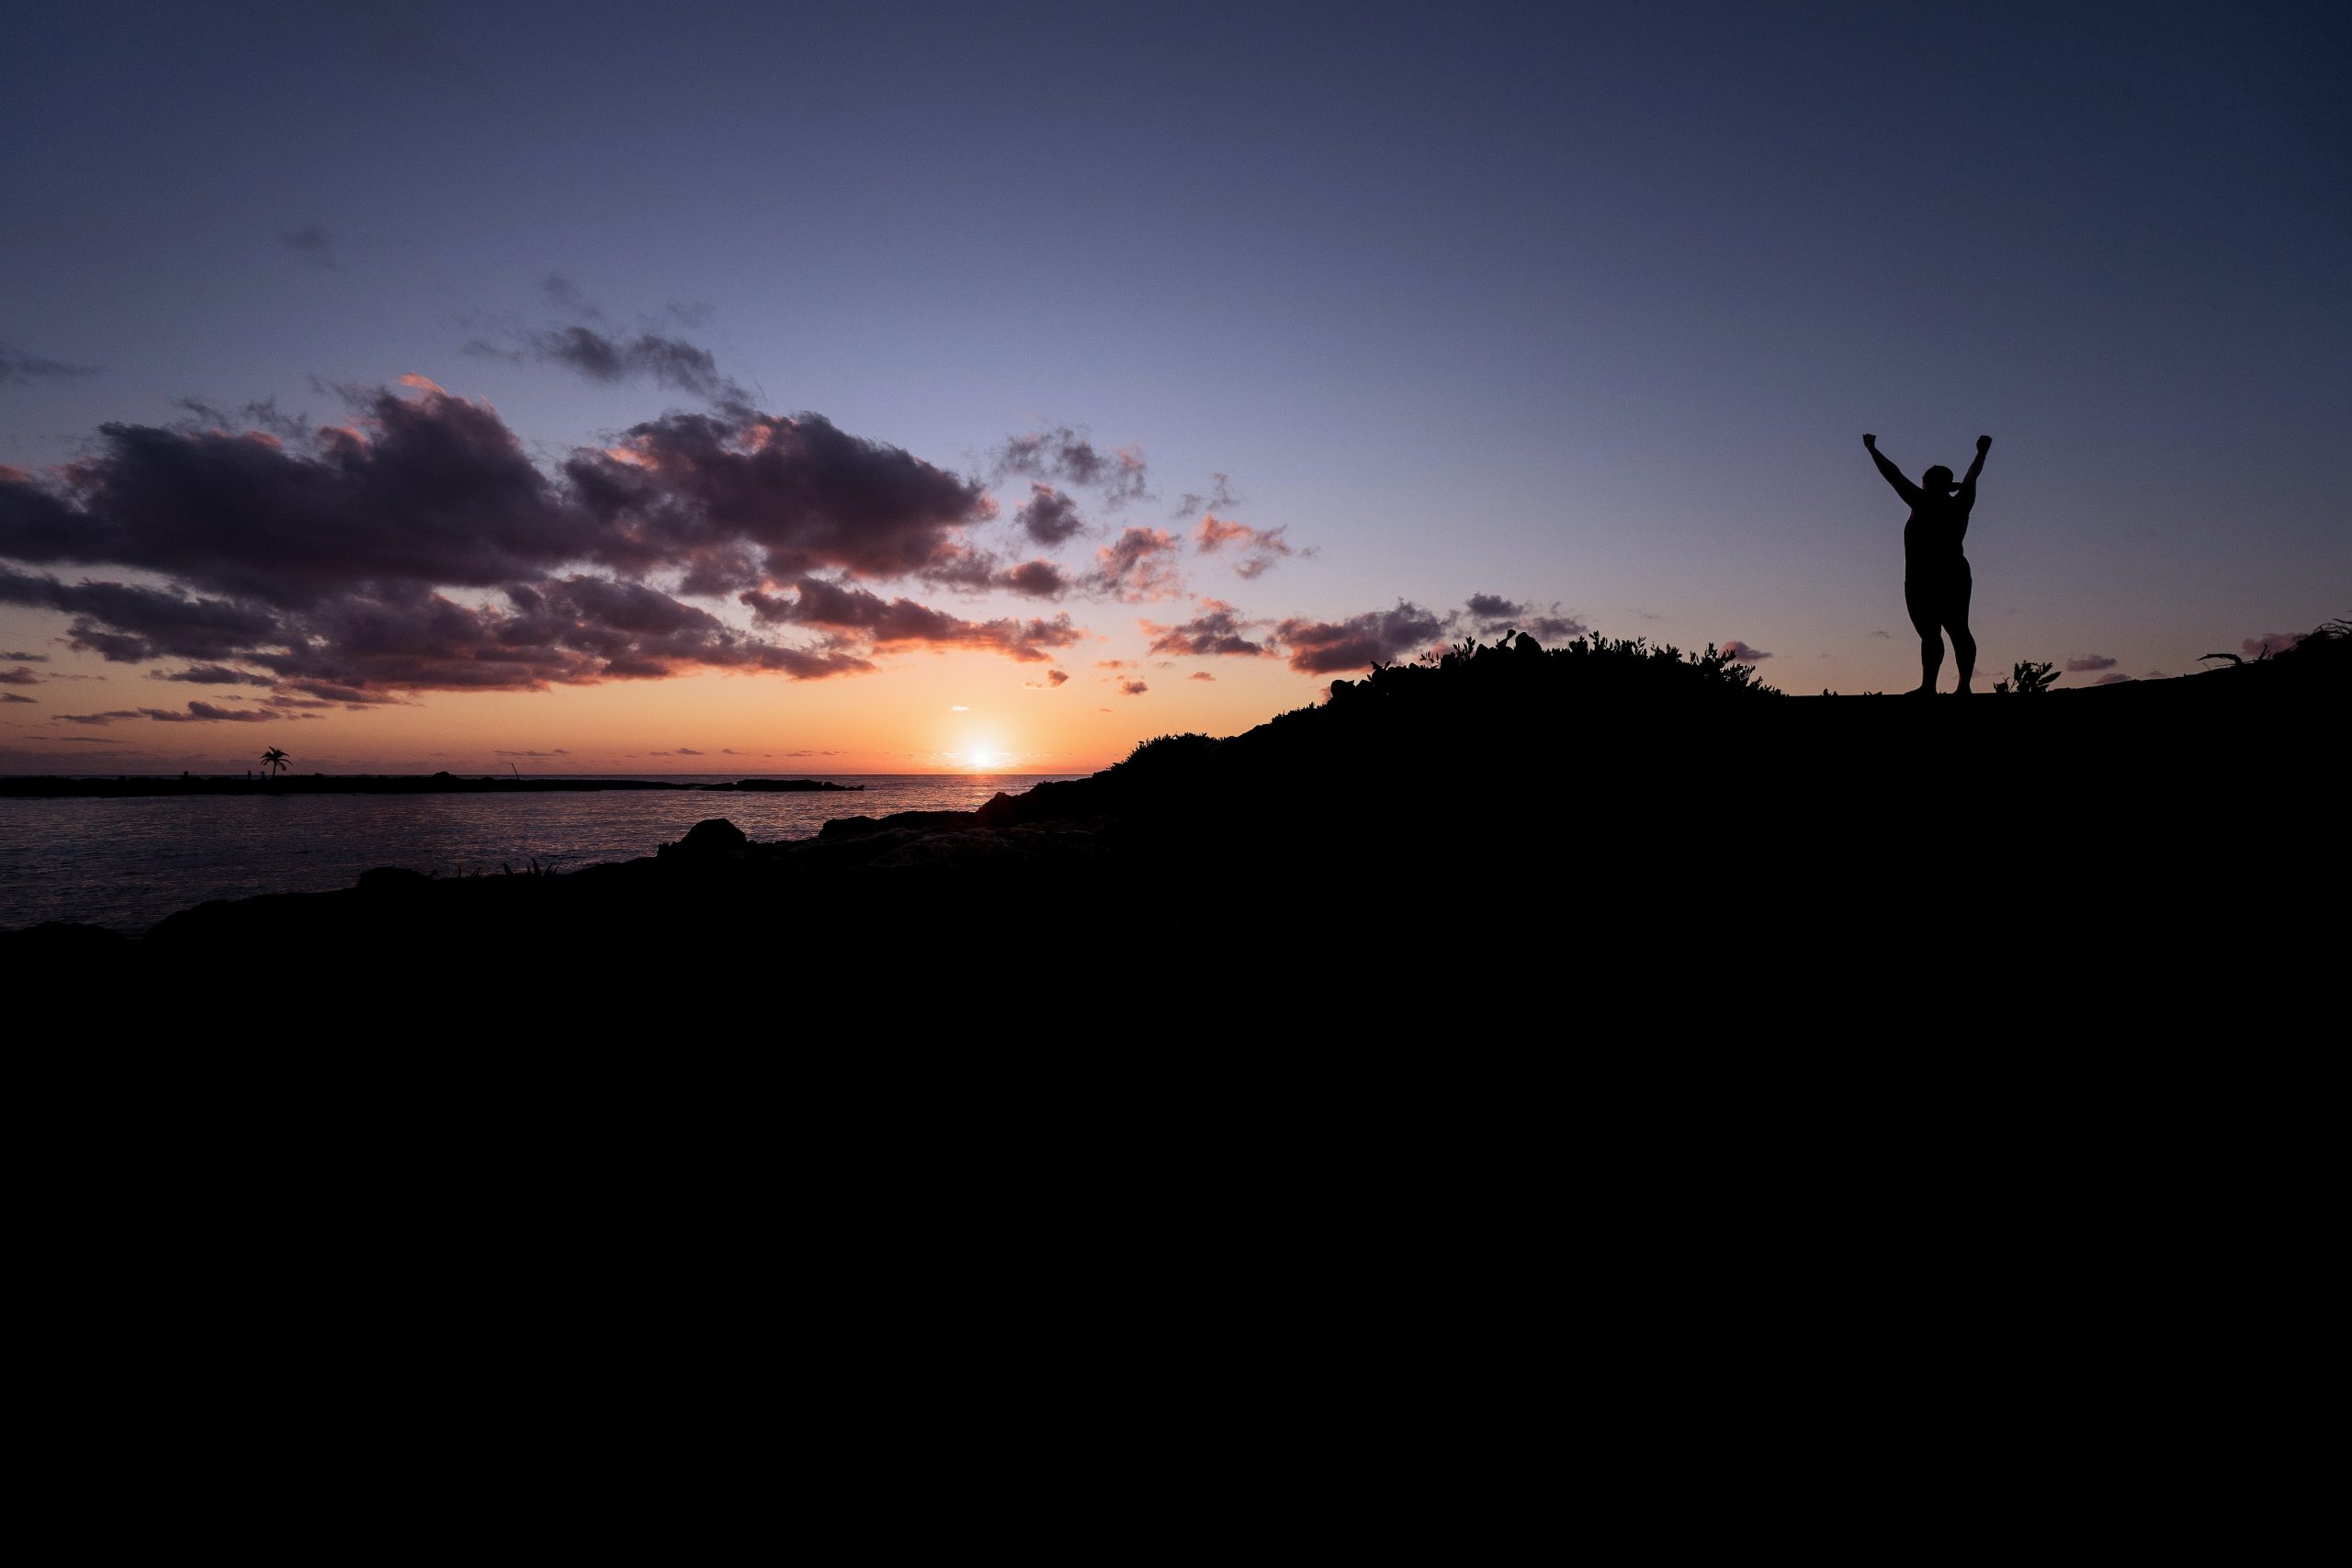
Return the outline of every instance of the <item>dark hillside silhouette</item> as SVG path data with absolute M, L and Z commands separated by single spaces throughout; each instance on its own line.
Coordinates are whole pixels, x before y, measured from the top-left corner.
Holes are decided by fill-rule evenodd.
M 1330 699 L 1232 737 L 1162 736 L 1095 776 L 997 796 L 978 810 L 835 819 L 814 840 L 757 843 L 714 818 L 648 858 L 561 874 L 443 880 L 387 867 L 348 890 L 209 904 L 170 918 L 135 942 L 73 928 L 0 934 L 0 957 L 208 982 L 225 955 L 267 954 L 282 986 L 340 987 L 350 975 L 446 960 L 534 981 L 606 1017 L 699 1006 L 760 1010 L 796 987 L 880 999 L 943 983 L 978 998 L 1050 994 L 1069 1016 L 1121 1020 L 1102 1048 L 1186 1031 L 1223 1043 L 1487 1035 L 1551 1042 L 1709 1025 L 1897 1045 L 1919 1028 L 1976 1028 L 1988 1043 L 2066 1025 L 2024 990 L 2097 972 L 2099 1027 L 2233 1028 L 2182 985 L 2244 974 L 2245 950 L 2216 951 L 2201 932 L 2258 916 L 2272 976 L 2301 975 L 2337 926 L 2346 822 L 2332 772 L 2290 763 L 2352 693 L 2352 627 L 2335 622 L 2277 657 L 2182 678 L 1955 704 L 1781 695 L 1731 658 L 1589 637 L 1550 650 L 1520 635 L 1333 682 Z M 2211 780 L 2234 759 L 2264 773 L 2258 803 L 2217 802 Z M 1910 871 L 1927 845 L 1955 868 L 1930 891 Z

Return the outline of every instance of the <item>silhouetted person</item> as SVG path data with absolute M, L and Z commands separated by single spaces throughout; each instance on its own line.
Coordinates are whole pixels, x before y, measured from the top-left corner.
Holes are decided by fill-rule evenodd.
M 1988 434 L 1977 438 L 1976 455 L 1964 478 L 1956 484 L 1948 467 L 1930 467 L 1916 487 L 1877 449 L 1873 434 L 1861 438 L 1879 471 L 1912 510 L 1905 526 L 1906 611 L 1921 640 L 1922 682 L 1910 695 L 1932 695 L 1943 656 L 1943 632 L 1949 629 L 1959 671 L 1958 694 L 1970 694 L 1977 647 L 1966 623 L 1973 581 L 1962 547 L 1975 498 L 1975 486 L 1992 441 Z

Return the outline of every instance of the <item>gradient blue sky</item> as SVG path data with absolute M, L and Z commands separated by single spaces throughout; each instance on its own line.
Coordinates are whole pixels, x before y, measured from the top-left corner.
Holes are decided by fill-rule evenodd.
M 1865 459 L 1864 429 L 1912 474 L 1996 436 L 1971 538 L 1984 665 L 2109 657 L 2124 673 L 2193 670 L 2199 655 L 2352 612 L 2352 541 L 2340 472 L 2352 432 L 2351 11 L 2300 6 L 865 6 L 18 5 L 0 51 L 0 353 L 74 367 L 0 379 L 0 461 L 30 472 L 72 457 L 104 421 L 168 423 L 186 395 L 342 415 L 322 384 L 379 384 L 411 372 L 490 403 L 549 458 L 682 400 L 464 351 L 562 321 L 543 283 L 560 274 L 617 326 L 651 319 L 710 349 L 766 410 L 803 410 L 957 471 L 1039 420 L 1144 449 L 1163 503 L 1229 473 L 1240 519 L 1317 549 L 1256 580 L 1194 582 L 1256 617 L 1344 617 L 1406 599 L 1441 610 L 1481 592 L 1549 605 L 1611 634 L 1769 649 L 1760 673 L 1787 691 L 1900 689 L 1917 678 L 1900 595 L 1902 509 Z M 1109 724 L 1004 749 L 1040 767 L 1091 766 L 1165 728 L 1235 728 L 1311 696 L 1325 679 L 1237 660 L 1159 708 L 1085 695 Z M 356 714 L 305 728 L 311 752 L 355 765 L 416 752 L 440 696 L 431 695 L 389 750 Z M 0 605 L 0 648 L 50 647 L 57 673 L 128 675 L 56 644 L 65 616 Z M 1135 654 L 1135 605 L 1071 606 L 1105 640 L 1089 658 Z M 173 735 L 174 756 L 242 755 L 246 727 L 232 737 Z M 760 703 L 786 715 L 820 683 L 764 679 Z

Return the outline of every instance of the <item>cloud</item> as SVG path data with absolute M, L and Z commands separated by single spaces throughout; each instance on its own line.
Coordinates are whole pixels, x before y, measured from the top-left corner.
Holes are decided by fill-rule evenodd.
M 1072 498 L 1046 484 L 1032 483 L 1030 499 L 1016 509 L 1015 523 L 1037 544 L 1049 547 L 1060 545 L 1083 530 L 1085 525 Z
M 1115 510 L 1132 501 L 1147 499 L 1147 465 L 1138 447 L 1106 449 L 1096 446 L 1087 434 L 1064 423 L 1009 438 L 992 453 L 992 470 L 998 478 L 1022 477 L 1036 480 L 1056 480 L 1098 490 L 1106 507 Z
M 707 753 L 695 749 L 682 746 L 676 749 L 674 754 L 680 756 L 701 756 Z
M 2143 679 L 2169 679 L 2165 671 L 2152 670 L 2144 673 Z
M 465 345 L 468 353 L 480 356 L 551 365 L 569 369 L 592 381 L 610 385 L 645 380 L 695 396 L 727 409 L 748 411 L 751 394 L 742 385 L 719 371 L 713 353 L 684 339 L 648 330 L 628 333 L 609 333 L 590 326 L 576 324 L 523 333 L 518 348 L 505 349 L 479 339 Z
M 2093 684 L 2100 686 L 2130 682 L 2133 678 L 2120 672 L 2113 672 L 2102 676 Z
M 1262 641 L 1250 641 L 1244 633 L 1256 624 L 1243 620 L 1232 605 L 1215 599 L 1199 600 L 1199 614 L 1186 622 L 1168 626 L 1146 620 L 1138 624 L 1151 640 L 1148 652 L 1179 656 L 1273 657 L 1276 651 Z
M 1756 649 L 1745 644 L 1738 639 L 1725 639 L 1721 650 L 1738 662 L 1753 664 L 1774 656 L 1769 651 Z
M 541 282 L 540 290 L 553 306 L 568 313 L 590 320 L 602 320 L 603 313 L 569 277 L 560 272 L 552 272 Z
M 813 578 L 800 578 L 791 584 L 796 597 L 788 599 L 753 589 L 738 597 L 763 623 L 806 625 L 856 636 L 876 649 L 917 646 L 996 651 L 1021 662 L 1046 662 L 1050 650 L 1073 645 L 1087 636 L 1062 613 L 1050 620 L 1006 618 L 979 622 L 964 619 L 903 597 L 887 600 L 865 588 Z
M 1497 595 L 1474 592 L 1466 601 L 1465 612 L 1481 636 L 1492 636 L 1512 629 L 1527 632 L 1542 640 L 1559 640 L 1582 635 L 1589 629 L 1582 621 L 1561 614 L 1556 601 L 1544 610 Z
M 1196 492 L 1186 491 L 1170 515 L 1173 518 L 1186 517 L 1196 512 L 1233 508 L 1239 503 L 1230 489 L 1228 476 L 1223 473 L 1214 473 L 1211 477 L 1213 481 L 1210 492 L 1205 496 Z
M 1058 566 L 1041 558 L 1006 569 L 996 577 L 995 583 L 1023 597 L 1058 598 L 1071 584 Z
M 1025 597 L 1056 599 L 1074 586 L 1061 566 L 1042 558 L 1007 567 L 991 552 L 953 543 L 943 546 L 941 552 L 918 574 L 929 584 L 975 592 L 1006 592 Z
M 307 441 L 316 426 L 306 415 L 291 414 L 279 409 L 275 398 L 248 400 L 232 411 L 193 396 L 175 400 L 175 405 L 188 412 L 189 420 L 175 427 L 185 434 L 207 433 L 220 435 L 258 434 L 276 437 L 280 443 Z
M 1145 694 L 1148 689 L 1147 682 L 1138 679 L 1127 679 L 1120 682 L 1120 689 L 1123 694 L 1133 696 Z
M 338 269 L 339 263 L 334 253 L 334 239 L 328 230 L 314 222 L 294 230 L 279 232 L 280 244 L 302 256 L 312 265 L 326 269 Z
M 2120 662 L 2117 659 L 2102 655 L 2094 655 L 2068 660 L 2065 668 L 2068 673 L 2083 673 L 2113 669 Z
M 1887 630 L 1874 630 L 1868 634 L 1869 637 L 1878 639 L 1891 639 L 1891 635 Z
M 1295 617 L 1282 621 L 1274 629 L 1274 638 L 1288 654 L 1290 668 L 1302 673 L 1330 673 L 1366 667 L 1375 662 L 1389 662 L 1427 647 L 1443 637 L 1456 618 L 1452 615 L 1441 616 L 1415 604 L 1401 599 L 1391 610 L 1368 612 L 1332 623 Z
M 36 700 L 13 692 L 0 693 L 0 704 L 33 704 Z
M 0 602 L 51 608 L 74 617 L 68 643 L 118 663 L 169 657 L 339 684 L 361 702 L 426 689 L 525 689 L 718 669 L 768 670 L 804 679 L 870 671 L 866 651 L 836 635 L 797 648 L 745 633 L 640 580 L 673 574 L 679 592 L 709 596 L 787 583 L 826 568 L 854 577 L 906 576 L 969 563 L 962 532 L 994 514 L 981 488 L 891 446 L 846 434 L 818 415 L 671 413 L 543 472 L 493 411 L 413 378 L 410 393 L 360 392 L 348 423 L 293 442 L 271 433 L 107 424 L 89 455 L 42 479 L 0 468 L 0 561 L 122 569 L 162 584 L 0 570 Z M 903 600 L 877 642 L 959 640 L 1031 660 L 1081 635 L 1062 621 L 963 623 Z M 1049 597 L 1068 584 L 1050 561 L 988 569 L 994 585 Z M 903 631 L 927 615 L 933 632 Z
M 85 378 L 99 374 L 102 367 L 73 364 L 27 353 L 0 344 L 0 384 L 29 384 L 41 380 Z
M 1214 673 L 1204 671 L 1192 672 L 1186 679 L 1193 681 L 1206 682 L 1215 682 L 1216 678 Z
M 728 417 L 680 412 L 632 427 L 615 448 L 575 453 L 563 470 L 594 525 L 594 559 L 630 572 L 686 564 L 707 564 L 712 551 L 757 552 L 764 576 L 778 581 L 828 567 L 863 577 L 898 577 L 920 572 L 961 547 L 956 533 L 993 514 L 978 482 L 954 476 L 898 448 L 845 434 L 820 415 Z
M 20 665 L 11 670 L 0 671 L 0 685 L 29 686 L 40 683 L 40 678 L 38 673 L 28 667 Z
M 239 684 L 271 687 L 277 683 L 272 677 L 217 665 L 198 665 L 176 671 L 150 671 L 147 677 L 152 680 L 214 685 Z
M 2242 639 L 2241 648 L 2247 658 L 2258 658 L 2267 653 L 2272 656 L 2287 651 L 2301 642 L 2306 634 L 2295 632 L 2271 632 Z
M 1023 682 L 1024 689 L 1044 690 L 1057 688 L 1069 679 L 1068 672 L 1059 669 L 1051 669 L 1046 671 L 1043 680 L 1029 680 Z
M 498 750 L 493 754 L 503 757 L 528 759 L 545 759 L 570 756 L 568 750 L 560 748 L 549 750 Z
M 285 715 L 262 709 L 229 709 L 198 700 L 191 700 L 184 710 L 146 707 L 78 715 L 55 715 L 59 721 L 89 726 L 106 725 L 123 720 L 143 717 L 166 723 L 204 722 L 262 722 L 280 720 Z
M 953 705 L 950 710 L 952 712 L 967 712 L 970 711 L 969 706 L 963 705 Z
M 49 662 L 51 657 L 47 655 L 25 651 L 17 652 L 0 652 L 0 661 L 27 662 Z
M 1193 536 L 1197 553 L 1204 555 L 1218 554 L 1227 544 L 1237 545 L 1237 574 L 1246 580 L 1254 580 L 1272 569 L 1279 558 L 1298 553 L 1285 541 L 1283 527 L 1262 531 L 1209 514 L 1204 514 Z
M 1187 591 L 1176 564 L 1180 547 L 1178 540 L 1165 530 L 1129 525 L 1115 540 L 1097 551 L 1097 566 L 1088 580 L 1091 587 L 1128 603 L 1149 602 L 1185 595 Z

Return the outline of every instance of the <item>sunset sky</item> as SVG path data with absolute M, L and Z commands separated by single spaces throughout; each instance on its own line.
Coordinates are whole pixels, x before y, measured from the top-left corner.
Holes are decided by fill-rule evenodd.
M 1918 678 L 1901 588 L 1903 507 L 1870 467 L 1862 431 L 1913 476 L 1995 437 L 1970 535 L 1983 686 L 2020 659 L 2057 660 L 2071 684 L 2167 672 L 2352 612 L 2351 10 L 2298 6 L 990 6 L 36 4 L 11 8 L 0 89 L 0 772 L 235 770 L 282 746 L 300 771 L 1088 772 L 1164 731 L 1238 732 L 1382 660 L 1504 626 L 1742 647 L 1783 691 L 1901 691 Z

